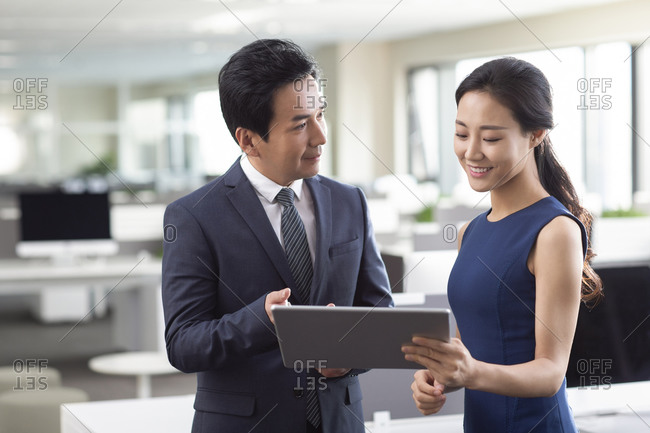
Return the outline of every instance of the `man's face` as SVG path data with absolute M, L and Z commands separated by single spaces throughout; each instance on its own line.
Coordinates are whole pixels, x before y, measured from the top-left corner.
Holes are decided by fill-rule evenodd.
M 265 142 L 259 134 L 252 133 L 250 146 L 241 146 L 248 155 L 253 166 L 264 175 L 278 184 L 285 186 L 298 179 L 313 177 L 318 173 L 322 145 L 326 144 L 327 126 L 324 118 L 325 100 L 320 93 L 319 84 L 311 75 L 277 89 L 273 99 L 273 117 L 269 126 L 269 132 Z

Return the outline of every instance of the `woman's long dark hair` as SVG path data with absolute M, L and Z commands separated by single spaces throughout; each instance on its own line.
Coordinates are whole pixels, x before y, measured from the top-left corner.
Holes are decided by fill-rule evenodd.
M 464 79 L 456 91 L 455 97 L 457 105 L 464 94 L 471 91 L 486 92 L 510 110 L 524 133 L 542 130 L 550 131 L 554 127 L 552 111 L 552 97 L 550 84 L 541 71 L 530 63 L 510 57 L 506 57 L 488 62 L 479 67 Z M 575 216 L 582 222 L 587 231 L 588 239 L 591 239 L 592 215 L 580 205 L 579 199 L 567 172 L 555 156 L 548 133 L 543 140 L 533 151 L 541 183 L 544 189 L 558 200 Z M 594 255 L 589 242 L 583 266 L 581 299 L 587 304 L 596 304 L 602 296 L 602 281 L 589 264 Z

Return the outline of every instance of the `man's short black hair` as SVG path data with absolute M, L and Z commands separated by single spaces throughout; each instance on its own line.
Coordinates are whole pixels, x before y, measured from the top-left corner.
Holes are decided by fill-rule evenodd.
M 320 71 L 315 59 L 306 53 L 296 44 L 288 40 L 272 39 L 262 39 L 245 46 L 231 56 L 219 73 L 219 87 L 221 108 L 227 126 L 232 136 L 236 139 L 235 132 L 238 127 L 249 129 L 258 134 L 266 141 L 273 115 L 273 97 L 278 89 L 289 83 L 302 79 L 309 75 L 318 80 Z

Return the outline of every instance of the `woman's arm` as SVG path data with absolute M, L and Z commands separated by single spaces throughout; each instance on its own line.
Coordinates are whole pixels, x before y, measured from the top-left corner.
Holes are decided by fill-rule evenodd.
M 541 397 L 554 395 L 560 387 L 565 375 L 576 325 L 580 298 L 581 278 L 583 262 L 581 231 L 574 221 L 566 217 L 557 217 L 541 230 L 534 248 L 529 257 L 529 268 L 535 276 L 536 288 L 535 319 L 535 357 L 532 361 L 515 365 L 488 364 L 474 359 L 459 338 L 454 338 L 449 343 L 416 337 L 412 341 L 419 346 L 403 346 L 406 358 L 427 367 L 436 380 L 447 387 L 463 387 L 516 397 Z

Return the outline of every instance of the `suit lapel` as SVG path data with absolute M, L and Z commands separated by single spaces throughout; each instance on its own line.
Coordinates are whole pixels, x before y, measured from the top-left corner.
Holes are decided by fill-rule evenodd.
M 331 240 L 332 223 L 331 204 L 331 193 L 329 188 L 321 184 L 319 177 L 304 179 L 310 190 L 314 205 L 317 233 L 316 256 L 314 262 L 314 275 L 312 281 L 310 296 L 312 304 L 320 304 L 321 298 L 325 295 L 321 289 L 323 278 L 327 275 L 328 251 Z
M 240 164 L 238 160 L 224 176 L 224 184 L 232 188 L 226 194 L 231 203 L 258 239 L 264 250 L 284 281 L 287 287 L 295 287 L 292 275 L 285 254 L 262 205 L 254 189 L 242 171 Z M 297 296 L 294 289 L 292 296 Z

